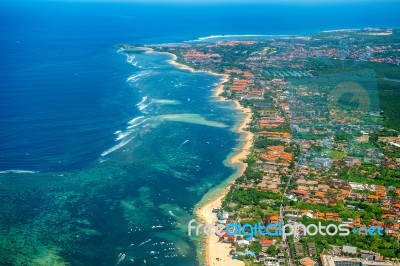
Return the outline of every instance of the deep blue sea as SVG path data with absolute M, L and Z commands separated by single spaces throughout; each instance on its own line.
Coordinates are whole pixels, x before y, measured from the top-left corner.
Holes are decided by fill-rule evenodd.
M 119 265 L 197 265 L 196 240 L 187 238 L 185 223 L 193 217 L 193 208 L 210 189 L 220 184 L 236 171 L 223 162 L 240 142 L 240 137 L 233 129 L 241 115 L 234 111 L 230 103 L 217 101 L 212 96 L 212 90 L 219 77 L 210 75 L 179 70 L 168 64 L 169 56 L 164 54 L 127 54 L 115 46 L 122 43 L 149 44 L 184 42 L 212 35 L 275 34 L 308 34 L 322 30 L 347 28 L 400 26 L 398 15 L 400 4 L 393 2 L 338 4 L 225 4 L 167 4 L 24 1 L 20 2 L 4 2 L 0 4 L 0 265 L 116 265 L 120 252 L 127 256 Z

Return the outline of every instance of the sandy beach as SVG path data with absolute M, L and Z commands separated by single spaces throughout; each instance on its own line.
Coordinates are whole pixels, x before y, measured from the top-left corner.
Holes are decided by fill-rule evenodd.
M 246 131 L 247 126 L 251 123 L 253 114 L 250 108 L 246 108 L 242 106 L 241 106 L 239 102 L 235 100 L 234 102 L 235 106 L 236 109 L 241 111 L 246 115 L 245 117 L 239 126 L 237 130 L 240 134 L 244 135 L 243 144 L 243 145 L 238 153 L 230 159 L 230 163 L 232 164 L 236 164 L 241 163 L 242 165 L 243 170 L 242 168 L 240 175 L 242 174 L 247 166 L 247 164 L 243 163 L 243 161 L 247 156 L 250 152 L 253 144 L 253 140 L 254 134 L 249 131 Z
M 207 236 L 204 242 L 205 254 L 205 261 L 208 266 L 225 266 L 229 265 L 238 266 L 243 266 L 244 262 L 232 259 L 229 254 L 231 245 L 226 243 L 219 242 L 219 236 Z M 246 116 L 237 128 L 238 132 L 244 135 L 243 142 L 239 151 L 230 158 L 229 164 L 239 164 L 239 170 L 233 175 L 237 177 L 241 176 L 245 170 L 247 166 L 243 161 L 247 156 L 250 153 L 253 142 L 253 133 L 244 130 L 251 121 L 252 117 L 251 109 L 242 107 L 237 101 L 234 101 L 236 109 L 240 110 L 246 114 Z M 217 217 L 215 213 L 212 213 L 212 208 L 221 208 L 221 202 L 228 192 L 227 188 L 213 198 L 211 198 L 200 207 L 196 212 L 196 214 L 201 221 L 205 223 L 214 223 L 217 221 Z M 207 197 L 206 193 L 205 197 Z
M 250 132 L 245 130 L 251 121 L 253 115 L 250 108 L 243 108 L 237 100 L 233 101 L 236 110 L 237 109 L 245 114 L 244 119 L 238 123 L 236 130 L 243 136 L 238 152 L 233 155 L 227 163 L 234 165 L 240 165 L 236 173 L 234 173 L 232 177 L 238 177 L 242 175 L 248 165 L 242 161 L 247 157 L 250 152 L 253 142 L 253 134 Z M 219 237 L 215 235 L 206 237 L 204 241 L 205 255 L 205 264 L 211 266 L 243 266 L 244 262 L 232 259 L 229 254 L 231 250 L 230 244 L 219 242 Z M 200 221 L 207 223 L 214 223 L 217 221 L 217 217 L 215 213 L 212 213 L 212 209 L 221 207 L 221 202 L 228 192 L 228 187 L 216 195 L 205 202 L 197 209 L 196 214 Z M 192 72 L 205 72 L 214 75 L 221 76 L 221 80 L 217 83 L 215 85 L 213 96 L 217 98 L 221 101 L 229 101 L 220 95 L 224 90 L 224 85 L 229 79 L 229 75 L 225 74 L 218 74 L 208 71 L 198 71 L 186 65 L 177 62 L 177 56 L 170 53 L 166 53 L 173 58 L 167 62 L 180 69 Z M 207 193 L 204 198 L 208 197 Z M 232 183 L 235 180 L 231 180 Z
M 218 74 L 211 71 L 203 70 L 196 70 L 186 65 L 177 62 L 177 56 L 174 54 L 166 52 L 156 52 L 159 53 L 166 54 L 172 57 L 169 61 L 168 59 L 168 63 L 174 66 L 179 69 L 189 71 L 193 73 L 199 72 L 197 73 L 206 73 L 217 76 L 222 76 L 226 78 L 227 78 L 227 76 L 222 74 Z
M 231 249 L 230 244 L 226 243 L 219 242 L 219 237 L 215 235 L 206 237 L 204 241 L 205 255 L 205 261 L 206 265 L 213 266 L 241 266 L 245 264 L 241 261 L 232 259 L 229 254 Z M 208 202 L 203 205 L 197 210 L 196 215 L 198 216 L 199 220 L 206 224 L 211 223 L 215 223 L 217 219 L 215 213 L 212 213 L 212 209 L 221 206 L 221 202 L 227 193 L 223 193 L 212 199 Z
M 168 64 L 169 63 L 174 66 L 178 68 L 183 70 L 187 70 L 191 72 L 200 72 L 200 71 L 196 71 L 196 70 L 188 66 L 177 62 L 177 56 L 174 54 L 165 52 L 165 54 L 171 55 L 172 59 L 168 60 Z M 201 72 L 205 72 L 206 71 L 202 71 Z
M 217 100 L 224 101 L 228 101 L 227 99 L 221 96 L 221 95 L 224 91 L 224 85 L 229 79 L 229 75 L 227 74 L 221 74 L 222 78 L 219 82 L 215 84 L 215 87 L 213 95 L 215 97 L 219 99 Z

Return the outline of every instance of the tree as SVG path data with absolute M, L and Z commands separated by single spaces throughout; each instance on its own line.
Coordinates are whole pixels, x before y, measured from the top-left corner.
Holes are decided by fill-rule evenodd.
M 272 256 L 276 256 L 277 254 L 277 250 L 275 246 L 273 245 L 272 245 L 268 247 L 267 252 L 269 254 Z
M 253 251 L 255 253 L 260 253 L 262 250 L 262 246 L 260 242 L 254 241 L 252 242 L 251 242 L 249 246 L 249 250 Z
M 374 143 L 378 141 L 378 134 L 374 133 L 370 133 L 369 136 L 369 142 Z

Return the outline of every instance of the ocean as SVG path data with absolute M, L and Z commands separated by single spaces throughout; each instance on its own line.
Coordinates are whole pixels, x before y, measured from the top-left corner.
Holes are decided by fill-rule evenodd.
M 198 258 L 201 239 L 191 239 L 187 236 L 185 224 L 194 217 L 193 210 L 206 193 L 223 182 L 235 172 L 236 167 L 227 165 L 226 160 L 240 143 L 240 135 L 233 129 L 242 116 L 229 102 L 218 102 L 211 94 L 220 77 L 204 73 L 194 73 L 177 69 L 168 63 L 169 55 L 156 53 L 130 54 L 116 47 L 120 44 L 155 44 L 221 40 L 221 37 L 201 38 L 206 36 L 259 34 L 266 35 L 296 35 L 341 28 L 380 27 L 399 26 L 398 14 L 399 6 L 396 2 L 382 3 L 321 5 L 257 4 L 134 4 L 130 3 L 21 1 L 0 4 L 0 163 L 0 265 L 116 265 L 120 254 L 127 254 L 119 265 L 197 265 L 202 261 Z

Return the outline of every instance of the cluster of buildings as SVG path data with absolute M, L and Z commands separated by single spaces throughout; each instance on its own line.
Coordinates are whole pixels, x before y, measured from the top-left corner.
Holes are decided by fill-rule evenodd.
M 362 258 L 346 257 L 327 255 L 321 255 L 321 260 L 322 266 L 387 266 L 398 265 L 400 264 L 395 262 L 389 261 L 379 261 L 366 259 Z
M 230 77 L 230 83 L 228 93 L 228 97 L 232 97 L 240 100 L 245 99 L 262 100 L 264 97 L 264 89 L 260 85 L 255 83 L 255 78 L 253 74 L 249 71 L 244 71 L 237 69 L 225 69 L 224 73 Z
M 393 169 L 400 167 L 400 161 L 386 158 L 381 161 L 382 153 L 370 144 L 369 134 L 380 127 L 369 121 L 378 121 L 379 113 L 362 111 L 354 109 L 339 109 L 330 90 L 338 84 L 326 84 L 325 80 L 314 83 L 309 82 L 315 73 L 310 58 L 350 59 L 399 64 L 400 60 L 387 55 L 394 49 L 390 46 L 378 46 L 365 49 L 353 45 L 350 49 L 330 47 L 324 40 L 330 36 L 332 41 L 335 37 L 335 32 L 314 38 L 289 38 L 285 40 L 270 40 L 262 46 L 257 42 L 232 41 L 193 47 L 188 46 L 183 48 L 181 54 L 184 62 L 202 69 L 218 70 L 227 76 L 227 81 L 224 85 L 224 96 L 240 101 L 245 101 L 254 113 L 252 122 L 248 125 L 255 134 L 255 142 L 262 143 L 267 140 L 265 147 L 254 148 L 252 154 L 257 159 L 253 167 L 260 175 L 255 181 L 244 176 L 244 181 L 236 182 L 236 188 L 269 191 L 282 196 L 282 201 L 291 203 L 280 207 L 278 212 L 265 218 L 263 223 L 296 222 L 301 218 L 307 217 L 316 220 L 346 223 L 350 229 L 373 225 L 384 228 L 386 233 L 400 239 L 400 190 L 393 187 L 353 182 L 340 178 L 338 174 L 344 169 L 356 169 L 356 173 L 363 175 L 366 179 L 373 180 L 380 176 L 379 172 L 368 173 L 358 169 L 364 161 Z M 263 250 L 257 254 L 246 248 L 252 243 L 226 234 L 219 241 L 232 243 L 232 247 L 243 247 L 236 256 L 251 257 L 256 264 L 276 266 L 295 263 L 307 266 L 321 265 L 326 266 L 346 266 L 393 265 L 393 262 L 385 262 L 379 254 L 368 251 L 359 251 L 355 248 L 344 246 L 342 251 L 334 255 L 318 254 L 315 243 L 304 243 L 295 238 L 293 243 L 275 242 L 271 239 L 259 239 Z M 362 204 L 375 205 L 382 215 L 373 219 L 363 220 L 359 214 L 363 212 Z M 238 214 L 217 211 L 219 224 L 229 223 L 232 215 L 241 218 Z M 399 137 L 389 137 L 378 140 L 396 148 L 400 147 Z M 229 64 L 236 53 L 244 58 L 244 62 Z M 337 138 L 337 133 L 344 133 L 354 137 L 351 141 Z M 354 218 L 342 217 L 341 210 L 354 212 Z M 227 60 L 221 49 L 232 49 Z M 275 246 L 279 254 L 272 254 L 268 251 L 271 246 Z M 278 205 L 278 201 L 271 200 L 270 205 Z M 306 82 L 294 82 L 304 78 Z M 246 218 L 252 218 L 250 212 Z
M 322 103 L 318 100 L 327 96 L 322 93 L 310 91 L 308 87 L 300 88 L 296 97 L 292 97 L 288 91 L 288 84 L 282 79 L 273 79 L 264 82 L 263 92 L 271 96 L 272 104 L 255 106 L 259 115 L 252 124 L 259 130 L 256 137 L 263 137 L 284 142 L 284 145 L 271 145 L 260 151 L 258 163 L 262 166 L 263 177 L 260 182 L 242 184 L 238 187 L 267 190 L 277 193 L 283 193 L 285 186 L 280 177 L 283 174 L 290 174 L 295 188 L 286 192 L 286 196 L 289 200 L 300 201 L 310 204 L 322 204 L 334 207 L 340 202 L 344 202 L 346 209 L 360 211 L 353 202 L 368 202 L 380 205 L 384 213 L 379 220 L 371 219 L 368 225 L 384 227 L 385 232 L 396 237 L 400 237 L 400 223 L 399 201 L 387 198 L 387 191 L 395 189 L 377 185 L 371 185 L 345 181 L 335 177 L 326 169 L 340 167 L 337 162 L 342 160 L 346 163 L 345 167 L 358 167 L 364 159 L 347 155 L 348 147 L 347 143 L 333 143 L 336 119 L 328 120 L 333 111 L 328 109 L 326 103 Z M 283 216 L 290 221 L 295 221 L 299 218 L 305 216 L 317 220 L 347 223 L 349 228 L 357 228 L 367 224 L 359 217 L 344 219 L 337 211 L 322 212 L 305 209 L 297 209 L 286 206 L 283 210 Z M 248 93 L 248 83 L 239 78 L 239 82 L 233 82 L 231 87 L 226 88 L 239 100 L 243 100 Z M 296 142 L 304 158 L 298 158 L 298 169 L 292 173 L 287 166 L 295 159 L 293 153 L 284 151 L 292 142 Z M 369 125 L 360 124 L 350 127 L 350 133 L 363 132 L 355 143 L 368 143 L 369 139 L 366 131 Z M 298 256 L 300 265 L 316 265 L 315 259 L 303 256 L 302 245 L 298 242 L 294 242 L 295 252 Z M 315 147 L 322 148 L 337 149 L 338 158 L 333 158 L 314 151 Z M 343 261 L 358 261 L 359 265 L 375 265 L 363 259 L 342 257 L 335 265 L 347 265 Z M 275 131 L 290 120 L 292 133 Z M 381 154 L 377 154 L 371 149 L 370 157 L 379 158 Z M 392 265 L 392 262 L 378 262 L 377 265 Z M 305 135 L 314 136 L 308 139 L 300 137 Z M 255 74 L 251 85 L 259 75 Z M 297 115 L 293 115 L 293 111 L 297 111 Z M 244 73 L 234 73 L 239 76 Z M 280 216 L 275 216 L 278 222 Z M 315 177 L 309 179 L 310 174 Z M 308 247 L 307 250 L 316 250 Z M 240 89 L 241 93 L 235 94 Z M 312 251 L 310 255 L 316 255 Z
M 220 60 L 220 55 L 216 53 L 205 53 L 192 49 L 194 50 L 192 50 L 182 53 L 182 55 L 185 60 L 185 61 L 195 63 L 206 63 L 211 61 L 218 62 L 219 58 Z
M 288 166 L 293 159 L 293 154 L 285 151 L 285 146 L 281 145 L 276 145 L 278 146 L 268 146 L 266 152 L 260 155 L 260 160 L 268 164 L 277 164 L 281 165 Z

